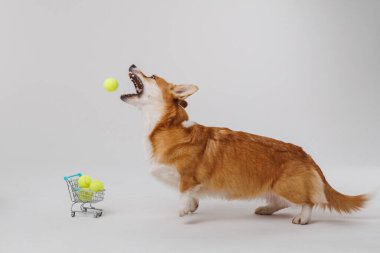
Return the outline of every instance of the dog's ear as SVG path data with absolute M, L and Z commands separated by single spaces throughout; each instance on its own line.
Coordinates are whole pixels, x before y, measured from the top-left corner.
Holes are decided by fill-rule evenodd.
M 199 88 L 195 85 L 174 85 L 171 91 L 175 98 L 180 99 L 178 100 L 183 100 L 187 98 L 189 96 L 195 93 Z

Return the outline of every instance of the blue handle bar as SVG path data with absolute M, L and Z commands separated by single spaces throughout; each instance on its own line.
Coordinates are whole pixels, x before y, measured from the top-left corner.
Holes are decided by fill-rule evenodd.
M 64 179 L 66 181 L 70 178 L 78 176 L 79 177 L 83 175 L 80 173 L 75 174 L 70 176 L 65 176 Z

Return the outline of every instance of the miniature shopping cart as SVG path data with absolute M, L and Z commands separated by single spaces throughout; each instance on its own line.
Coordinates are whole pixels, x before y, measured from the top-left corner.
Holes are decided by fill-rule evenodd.
M 105 189 L 97 192 L 92 192 L 86 189 L 83 189 L 78 186 L 78 178 L 83 174 L 79 173 L 73 175 L 64 177 L 65 182 L 66 181 L 71 200 L 73 202 L 71 206 L 71 217 L 75 217 L 76 212 L 88 213 L 86 211 L 90 211 L 94 213 L 94 218 L 98 218 L 98 217 L 102 216 L 102 209 L 98 209 L 92 206 L 92 204 L 102 201 L 104 199 Z M 77 207 L 79 204 L 79 210 Z

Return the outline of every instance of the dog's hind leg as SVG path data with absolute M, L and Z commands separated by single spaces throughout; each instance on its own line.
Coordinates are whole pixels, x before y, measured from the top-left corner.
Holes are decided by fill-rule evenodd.
M 262 215 L 272 215 L 273 213 L 285 208 L 289 207 L 289 204 L 284 200 L 274 195 L 271 195 L 265 199 L 267 199 L 267 205 L 259 207 L 255 210 L 255 214 Z
M 302 209 L 300 213 L 293 218 L 292 223 L 297 224 L 305 224 L 309 223 L 311 216 L 313 206 L 318 205 L 322 205 L 327 203 L 326 197 L 324 191 L 324 185 L 322 179 L 314 168 L 305 166 L 299 166 L 292 169 L 285 170 L 284 176 L 279 178 L 274 184 L 272 190 L 278 195 L 292 203 L 302 206 Z
M 295 224 L 299 224 L 304 225 L 310 222 L 311 219 L 312 209 L 313 206 L 308 204 L 303 204 L 302 207 L 300 214 L 297 215 L 293 218 L 292 223 Z

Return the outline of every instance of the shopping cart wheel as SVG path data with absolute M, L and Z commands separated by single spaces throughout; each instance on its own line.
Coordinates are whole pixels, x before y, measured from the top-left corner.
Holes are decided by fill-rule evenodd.
M 102 216 L 102 212 L 100 212 L 99 215 L 99 217 Z
M 72 218 L 73 217 L 75 217 L 75 212 L 73 210 L 71 213 Z

